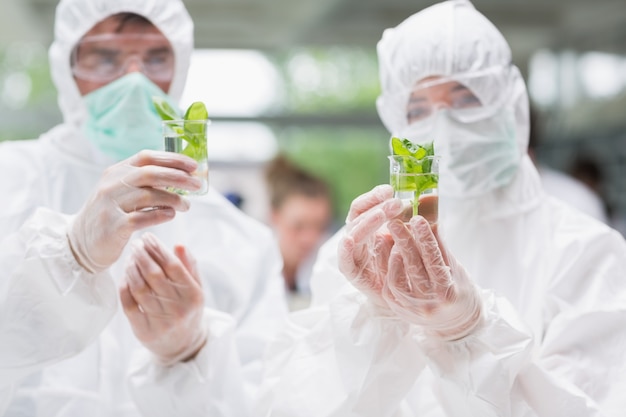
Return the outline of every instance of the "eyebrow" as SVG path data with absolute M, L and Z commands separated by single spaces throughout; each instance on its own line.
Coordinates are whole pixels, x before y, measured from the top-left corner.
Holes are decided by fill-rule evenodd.
M 157 47 L 149 49 L 147 52 L 151 54 L 156 53 L 165 53 L 174 52 L 171 50 L 173 49 L 168 46 L 159 46 L 161 47 Z
M 425 97 L 421 96 L 416 97 L 412 95 L 411 95 L 409 99 L 409 104 L 414 103 L 423 102 L 428 100 Z
M 97 46 L 90 49 L 88 52 L 93 54 L 94 53 L 112 56 L 120 54 L 120 50 L 116 48 L 105 47 L 101 46 Z M 150 55 L 155 54 L 173 53 L 172 49 L 168 46 L 160 46 L 162 47 L 157 47 L 149 49 L 145 52 Z
M 89 53 L 94 54 L 92 53 L 111 55 L 118 55 L 120 51 L 114 48 L 110 48 L 98 46 L 92 48 L 87 50 L 86 52 Z
M 452 92 L 456 92 L 460 91 L 469 90 L 469 88 L 462 84 L 458 83 L 453 87 L 452 87 L 450 91 Z

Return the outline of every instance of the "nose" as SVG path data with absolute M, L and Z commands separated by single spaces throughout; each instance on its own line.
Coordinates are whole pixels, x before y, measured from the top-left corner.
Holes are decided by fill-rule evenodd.
M 301 247 L 305 249 L 308 252 L 312 250 L 318 243 L 322 236 L 323 232 L 319 227 L 315 226 L 311 226 L 303 231 L 301 237 Z
M 432 111 L 433 113 L 440 110 L 446 109 L 450 109 L 452 106 L 450 102 L 448 101 L 437 101 L 439 102 L 435 102 L 431 105 Z
M 127 61 L 125 68 L 125 73 L 127 74 L 135 72 L 143 72 L 143 66 L 141 60 L 138 56 L 130 56 Z

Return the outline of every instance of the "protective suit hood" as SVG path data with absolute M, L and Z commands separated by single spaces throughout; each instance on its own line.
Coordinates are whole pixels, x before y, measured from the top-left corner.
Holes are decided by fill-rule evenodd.
M 518 139 L 521 151 L 525 152 L 528 140 L 528 98 L 524 84 L 517 68 L 511 64 L 511 51 L 506 41 L 498 29 L 467 0 L 453 0 L 434 5 L 411 16 L 394 28 L 386 29 L 377 46 L 381 86 L 382 92 L 377 101 L 378 112 L 384 124 L 392 134 L 396 134 L 407 125 L 405 110 L 410 92 L 416 82 L 430 76 L 451 76 L 502 68 L 490 79 L 501 78 L 500 86 L 507 86 L 507 99 L 502 105 L 513 107 L 517 114 Z M 491 98 L 500 92 L 486 82 L 470 86 L 479 96 Z
M 486 101 L 497 103 L 500 110 L 507 111 L 515 117 L 515 139 L 521 159 L 518 172 L 508 186 L 481 197 L 480 205 L 472 200 L 473 211 L 483 216 L 501 216 L 521 211 L 536 205 L 541 192 L 539 178 L 527 154 L 529 126 L 528 94 L 519 70 L 513 65 L 509 46 L 500 31 L 467 0 L 450 0 L 429 7 L 411 16 L 394 28 L 386 29 L 377 46 L 381 87 L 381 93 L 377 100 L 377 109 L 383 123 L 392 134 L 397 134 L 407 128 L 406 108 L 410 94 L 416 82 L 431 76 L 453 77 L 460 74 L 485 73 L 489 76 L 477 77 L 467 85 L 478 97 Z M 441 201 L 440 209 L 458 211 L 465 201 Z
M 146 18 L 154 24 L 171 43 L 175 56 L 174 76 L 168 93 L 176 102 L 180 99 L 186 80 L 193 44 L 193 22 L 181 0 L 61 0 L 56 9 L 54 39 L 49 51 L 51 73 L 53 81 L 58 91 L 58 101 L 65 123 L 80 127 L 86 117 L 86 109 L 71 72 L 70 61 L 71 52 L 80 39 L 97 23 L 112 15 L 125 12 L 135 13 Z

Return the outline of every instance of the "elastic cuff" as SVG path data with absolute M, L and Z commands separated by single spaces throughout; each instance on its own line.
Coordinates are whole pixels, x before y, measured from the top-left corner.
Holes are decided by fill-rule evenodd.
M 425 332 L 441 340 L 451 342 L 460 340 L 475 332 L 480 326 L 484 320 L 483 319 L 482 310 L 483 312 L 482 299 L 471 314 L 464 316 L 468 318 L 462 326 L 454 326 L 457 330 L 453 332 L 447 332 L 444 330 L 432 330 Z
M 69 248 L 73 256 L 76 263 L 85 270 L 91 274 L 95 274 L 96 272 L 94 269 L 90 268 L 88 263 L 78 250 L 77 251 L 72 243 L 69 232 L 66 235 Z
M 200 329 L 190 343 L 177 354 L 167 357 L 156 357 L 156 362 L 163 367 L 169 367 L 175 365 L 176 363 L 189 361 L 193 359 L 207 342 L 208 334 L 208 324 L 204 314 L 200 325 Z
M 110 265 L 100 265 L 92 260 L 85 246 L 84 237 L 83 235 L 87 229 L 85 226 L 80 224 L 76 225 L 76 222 L 80 220 L 79 215 L 75 215 L 71 220 L 68 226 L 67 233 L 67 240 L 73 255 L 80 266 L 90 273 L 93 274 L 99 273 L 107 269 Z M 74 231 L 77 226 L 80 233 L 75 233 Z

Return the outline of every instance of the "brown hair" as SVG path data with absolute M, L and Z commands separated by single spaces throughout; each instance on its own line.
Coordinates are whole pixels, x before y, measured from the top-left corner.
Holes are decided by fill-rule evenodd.
M 331 193 L 328 184 L 322 179 L 298 166 L 284 155 L 278 155 L 268 163 L 265 169 L 265 178 L 268 185 L 270 196 L 270 204 L 273 209 L 279 209 L 289 196 L 296 195 L 302 195 L 313 198 L 318 197 L 324 197 L 331 200 Z
M 116 32 L 121 32 L 127 24 L 133 25 L 134 24 L 149 26 L 154 26 L 150 20 L 143 16 L 135 13 L 127 12 L 123 12 L 115 14 L 111 16 L 116 19 L 119 23 L 116 29 Z

